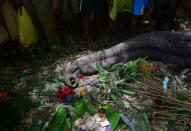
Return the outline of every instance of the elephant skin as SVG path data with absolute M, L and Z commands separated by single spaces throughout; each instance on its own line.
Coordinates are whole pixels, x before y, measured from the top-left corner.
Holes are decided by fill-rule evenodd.
M 110 48 L 85 56 L 83 56 L 79 58 L 70 64 L 66 69 L 64 73 L 68 77 L 64 77 L 65 84 L 69 86 L 70 87 L 75 87 L 77 86 L 76 82 L 71 82 L 76 84 L 71 84 L 70 79 L 70 77 L 74 77 L 79 74 L 90 75 L 94 74 L 97 72 L 96 67 L 96 63 L 104 68 L 107 68 L 113 64 L 120 62 L 127 62 L 142 57 L 147 57 L 150 59 L 157 60 L 165 63 L 172 64 L 182 67 L 190 67 L 191 65 L 191 32 L 178 32 L 162 31 L 158 31 L 156 32 L 151 32 L 143 34 L 138 35 L 128 40 Z

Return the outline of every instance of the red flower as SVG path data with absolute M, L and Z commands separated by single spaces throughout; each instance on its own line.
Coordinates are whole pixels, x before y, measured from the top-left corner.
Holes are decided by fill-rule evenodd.
M 66 126 L 65 125 L 64 130 L 67 130 L 69 128 Z
M 0 92 L 0 97 L 3 97 L 8 95 L 8 91 L 2 91 L 4 92 Z
M 85 78 L 84 75 L 80 74 L 79 74 L 77 78 L 79 79 L 77 80 L 83 80 L 84 82 Z
M 68 90 L 69 89 L 68 86 L 64 86 L 64 88 L 63 86 L 64 90 Z
M 160 70 L 160 67 L 158 65 L 155 69 L 156 71 Z
M 143 68 L 141 67 L 136 68 L 140 70 Z
M 65 101 L 65 99 L 75 94 L 75 90 L 73 89 L 71 89 L 66 86 L 61 88 L 60 86 L 58 89 L 58 98 L 62 100 L 63 101 Z

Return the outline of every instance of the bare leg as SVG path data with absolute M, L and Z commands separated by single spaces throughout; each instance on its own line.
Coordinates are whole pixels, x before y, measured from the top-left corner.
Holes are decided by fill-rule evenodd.
M 169 0 L 168 4 L 168 8 L 166 12 L 166 22 L 163 23 L 162 27 L 164 31 L 170 30 L 170 28 L 173 22 L 174 18 L 176 14 L 177 8 L 178 10 L 179 2 L 176 0 Z
M 111 38 L 109 39 L 114 39 L 115 38 L 116 28 L 116 22 L 110 19 L 109 22 L 109 34 Z
M 103 17 L 101 12 L 95 12 L 95 22 L 97 30 L 99 35 L 103 33 L 103 29 L 102 31 L 103 27 L 103 23 L 102 25 L 103 19 Z
M 90 28 L 89 21 L 90 23 L 89 18 L 89 17 L 88 13 L 85 12 L 81 15 L 83 15 L 83 20 L 82 21 L 83 27 L 84 33 L 85 31 L 86 38 L 88 42 L 88 46 L 91 48 L 97 48 L 97 45 L 94 43 L 93 42 L 90 35 Z
M 162 27 L 163 31 L 167 31 L 170 30 L 171 23 L 163 23 Z
M 151 25 L 150 29 L 151 27 L 151 31 L 155 31 L 157 27 L 158 21 L 154 20 L 152 20 Z
M 133 15 L 131 19 L 131 31 L 132 35 L 136 35 L 138 31 L 139 23 L 139 16 Z
M 81 15 L 83 15 L 83 21 L 82 19 L 83 29 L 87 39 L 90 39 L 90 30 L 89 21 L 89 17 L 88 13 L 85 12 Z
M 75 20 L 75 27 L 76 25 L 75 29 L 76 27 L 76 31 L 79 35 L 81 31 L 81 27 L 80 29 L 81 25 L 80 16 L 80 13 L 77 14 L 74 14 L 74 20 L 75 18 L 74 22 Z
M 186 28 L 188 29 L 186 30 L 191 30 L 191 17 L 190 15 L 188 24 Z

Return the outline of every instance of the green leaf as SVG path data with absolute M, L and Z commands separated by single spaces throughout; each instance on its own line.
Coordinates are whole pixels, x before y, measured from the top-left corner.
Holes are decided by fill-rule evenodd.
M 90 113 L 89 114 L 95 111 L 96 111 L 97 108 L 93 105 L 91 104 L 90 99 L 91 98 L 86 98 L 82 99 L 76 98 L 74 101 L 74 106 L 76 110 L 75 115 L 74 121 L 72 122 L 74 122 L 79 118 L 86 112 Z
M 115 128 L 120 118 L 121 113 L 108 105 L 107 105 L 102 108 L 106 109 L 106 116 L 108 120 L 112 126 L 112 130 L 110 131 L 114 131 Z
M 66 123 L 69 128 L 71 128 L 72 123 L 71 122 L 71 118 L 66 118 Z
M 112 75 L 108 74 L 103 77 L 102 78 L 102 82 L 106 82 L 104 83 L 110 82 L 111 76 Z
M 109 72 L 107 70 L 103 69 L 100 65 L 96 64 L 96 69 L 97 69 L 99 73 L 107 75 L 106 74 Z
M 189 100 L 189 97 L 183 94 L 179 94 L 177 97 L 178 100 Z
M 46 81 L 45 87 L 48 88 L 52 88 L 53 87 L 52 84 L 53 83 L 47 82 Z
M 127 125 L 123 123 L 119 126 L 120 128 L 120 130 L 124 130 L 127 129 Z
M 124 130 L 123 131 L 128 129 L 128 127 L 124 122 L 122 119 L 120 119 L 117 125 L 117 128 L 118 126 L 120 130 Z
M 173 126 L 175 125 L 175 121 L 171 120 L 169 120 L 168 123 L 168 131 L 173 131 Z
M 69 127 L 66 121 L 69 121 L 69 117 L 68 119 L 67 116 L 67 109 L 63 107 L 60 107 L 55 115 L 53 119 L 46 129 L 46 131 L 64 131 L 62 130 L 66 131 L 70 131 Z M 67 118 L 68 120 L 66 120 Z
M 152 107 L 148 107 L 150 106 L 146 107 L 145 107 L 144 111 L 145 113 L 149 113 L 153 112 L 153 111 Z
M 56 83 L 57 85 L 58 87 L 59 85 L 59 80 L 57 78 L 53 78 L 52 81 Z
M 19 82 L 23 82 L 31 77 L 27 75 L 25 75 L 21 77 L 19 81 Z
M 138 86 L 126 83 L 125 81 L 124 83 L 120 84 L 123 86 L 133 88 L 140 88 Z
M 121 80 L 119 80 L 114 83 L 117 85 L 125 85 L 125 80 L 123 79 Z
M 114 102 L 120 106 L 120 107 L 124 108 L 124 106 L 122 102 L 112 93 L 111 92 L 111 97 L 114 101 Z
M 183 130 L 185 131 L 191 131 L 191 128 L 187 128 L 185 129 Z
M 131 95 L 135 95 L 137 93 L 135 92 L 134 92 L 126 90 L 119 90 L 120 92 Z
M 104 83 L 100 83 L 102 84 L 96 84 L 101 88 L 105 88 L 103 89 L 107 88 L 106 84 Z
M 55 87 L 60 85 L 56 83 L 52 83 L 52 87 Z
M 139 131 L 151 131 L 151 128 L 149 123 L 148 118 L 146 113 L 138 113 L 134 120 L 134 122 L 133 122 L 135 126 L 135 129 Z
M 119 70 L 124 64 L 125 63 L 120 63 L 113 65 L 110 69 L 110 71 L 113 71 L 111 72 Z

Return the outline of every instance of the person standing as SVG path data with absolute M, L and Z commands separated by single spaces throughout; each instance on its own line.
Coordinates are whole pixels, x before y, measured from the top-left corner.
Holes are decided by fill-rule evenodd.
M 150 5 L 150 0 L 134 0 L 133 9 L 133 15 L 131 19 L 131 31 L 132 35 L 134 35 L 138 33 L 138 29 L 140 28 L 139 24 L 140 26 L 141 17 L 145 15 L 144 14 L 147 8 L 148 9 Z
M 56 27 L 55 14 L 54 14 L 57 10 L 59 7 L 59 0 L 16 0 L 18 6 L 20 7 L 24 6 L 27 11 L 27 12 L 31 18 L 34 25 L 35 26 L 39 36 L 39 38 L 42 42 L 54 44 L 60 44 L 60 40 L 58 35 Z
M 18 40 L 19 38 L 17 13 L 16 9 L 14 6 L 14 5 L 13 1 L 9 0 L 0 0 L 0 68 L 1 66 L 5 66 L 10 62 L 12 62 L 19 58 L 20 53 L 19 50 L 19 45 Z
M 113 35 L 116 31 L 117 27 L 116 22 L 119 15 L 119 14 L 124 13 L 129 14 L 127 13 L 132 13 L 133 9 L 133 0 L 106 0 L 109 7 L 109 14 L 110 20 L 109 18 L 110 27 L 110 31 L 112 35 L 113 37 Z M 125 20 L 125 19 L 126 18 L 122 19 Z
M 151 15 L 152 20 L 151 23 L 151 31 L 154 31 L 158 29 L 156 28 L 160 25 L 162 30 L 165 31 L 170 30 L 170 28 L 173 22 L 176 12 L 176 11 L 178 7 L 178 1 L 176 0 L 155 0 L 154 3 L 154 7 L 153 11 Z
M 76 31 L 79 32 L 80 32 L 81 26 L 84 32 L 87 43 L 87 46 L 91 48 L 97 48 L 97 45 L 93 42 L 92 37 L 91 31 L 91 27 L 95 27 L 95 31 L 97 36 L 101 36 L 102 35 L 103 27 L 103 13 L 105 4 L 105 0 L 69 0 L 69 6 L 71 10 L 74 15 Z M 92 15 L 93 17 L 93 18 L 95 26 L 92 25 L 90 19 Z

